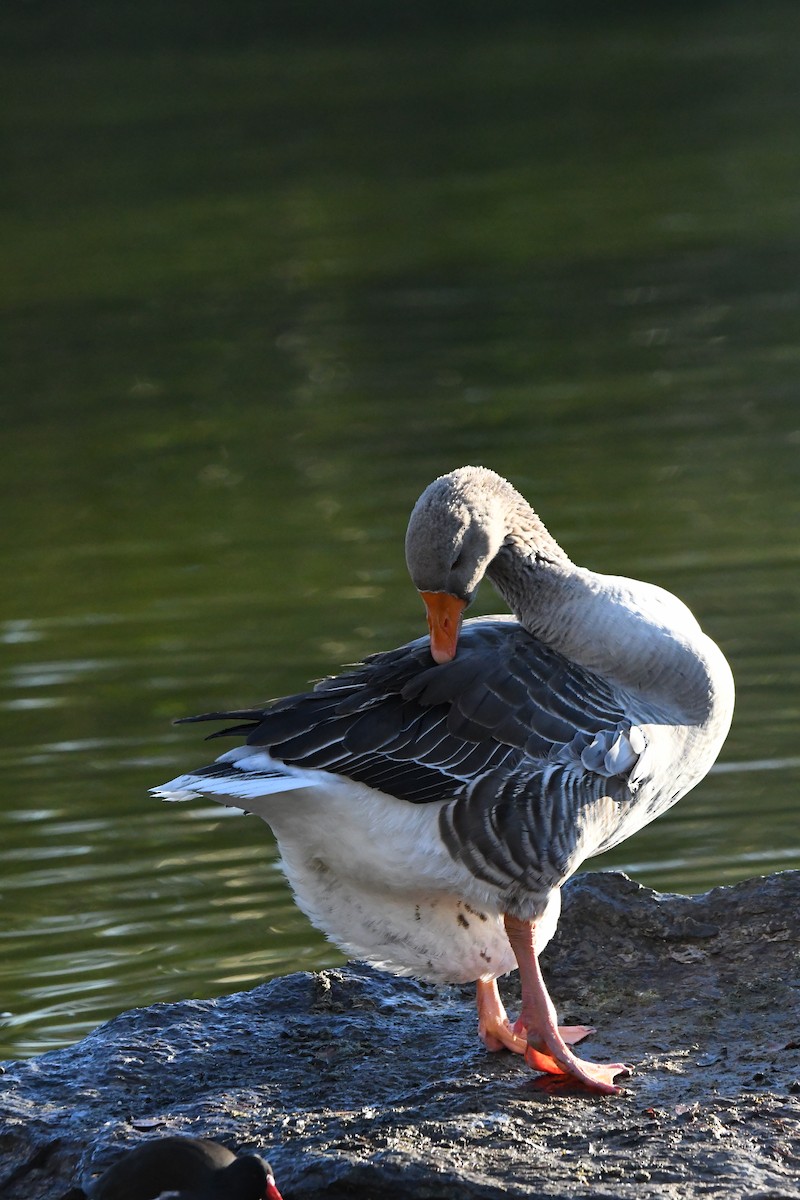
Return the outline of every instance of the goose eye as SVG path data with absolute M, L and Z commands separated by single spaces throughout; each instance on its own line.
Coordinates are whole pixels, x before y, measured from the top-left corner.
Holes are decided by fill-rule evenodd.
M 452 561 L 450 571 L 457 570 L 462 563 L 463 559 L 463 550 L 460 550 Z

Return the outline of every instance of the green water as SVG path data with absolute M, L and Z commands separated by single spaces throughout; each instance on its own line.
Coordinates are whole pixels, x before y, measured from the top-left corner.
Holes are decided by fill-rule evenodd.
M 593 865 L 623 867 L 650 886 L 689 892 L 800 864 L 798 817 L 800 334 L 800 11 L 792 4 L 678 6 L 662 18 L 622 12 L 597 24 L 577 5 L 539 20 L 469 11 L 470 20 L 351 23 L 324 34 L 309 21 L 215 38 L 213 22 L 190 35 L 121 4 L 128 23 L 68 37 L 58 25 L 18 26 L 4 45 L 6 150 L 0 213 L 0 301 L 3 325 L 0 615 L 3 800 L 0 816 L 0 1054 L 26 1055 L 73 1040 L 116 1011 L 161 999 L 219 994 L 281 972 L 340 961 L 292 906 L 265 825 L 206 806 L 159 806 L 146 790 L 208 757 L 196 729 L 171 727 L 173 716 L 267 699 L 422 632 L 422 608 L 405 572 L 401 542 L 412 501 L 436 473 L 479 461 L 513 478 L 578 563 L 656 581 L 684 597 L 728 654 L 738 680 L 738 712 L 718 770 L 666 817 Z M 487 586 L 476 611 L 497 610 Z

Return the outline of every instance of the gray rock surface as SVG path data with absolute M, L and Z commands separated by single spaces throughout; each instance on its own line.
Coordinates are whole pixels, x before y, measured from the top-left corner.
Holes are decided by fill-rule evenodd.
M 601 1097 L 542 1089 L 517 1055 L 487 1053 L 477 1040 L 471 989 L 436 989 L 353 965 L 316 974 L 295 974 L 219 1000 L 162 1004 L 123 1013 L 74 1046 L 24 1062 L 6 1063 L 0 1082 L 0 1196 L 5 1200 L 57 1200 L 73 1187 L 85 1186 L 122 1151 L 149 1137 L 175 1132 L 215 1138 L 235 1149 L 263 1149 L 272 1161 L 285 1200 L 332 1198 L 493 1200 L 500 1197 L 665 1198 L 710 1197 L 800 1200 L 800 872 L 786 872 L 697 896 L 659 895 L 618 874 L 586 874 L 567 885 L 560 931 L 542 961 L 562 1022 L 595 1024 L 599 1032 L 584 1044 L 587 1058 L 625 1060 L 635 1068 L 620 1097 Z M 511 1012 L 519 998 L 513 976 L 502 987 Z

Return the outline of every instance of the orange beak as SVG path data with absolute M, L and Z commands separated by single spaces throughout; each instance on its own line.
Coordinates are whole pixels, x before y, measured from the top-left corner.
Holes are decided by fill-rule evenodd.
M 421 596 L 426 608 L 432 655 L 436 663 L 442 664 L 450 661 L 455 657 L 458 638 L 466 602 L 457 597 L 445 592 L 420 592 Z

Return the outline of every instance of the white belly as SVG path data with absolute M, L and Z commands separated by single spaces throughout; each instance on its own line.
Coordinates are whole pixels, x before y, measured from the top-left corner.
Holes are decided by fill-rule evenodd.
M 249 800 L 247 807 L 270 824 L 278 841 L 284 870 L 300 907 L 310 920 L 348 955 L 366 960 L 380 968 L 437 982 L 461 983 L 495 978 L 517 967 L 507 938 L 496 892 L 451 858 L 440 838 L 438 824 L 440 804 L 414 805 L 340 778 L 327 775 L 322 785 Z M 560 893 L 555 892 L 547 912 L 537 926 L 537 948 L 541 950 L 554 932 L 560 906 Z
M 348 955 L 365 960 L 380 968 L 437 982 L 465 983 L 479 979 L 492 979 L 517 967 L 500 915 L 475 908 L 466 901 L 448 893 L 378 893 L 359 886 L 352 878 L 338 876 L 318 859 L 312 864 L 300 862 L 281 846 L 284 867 L 298 904 L 312 922 Z

